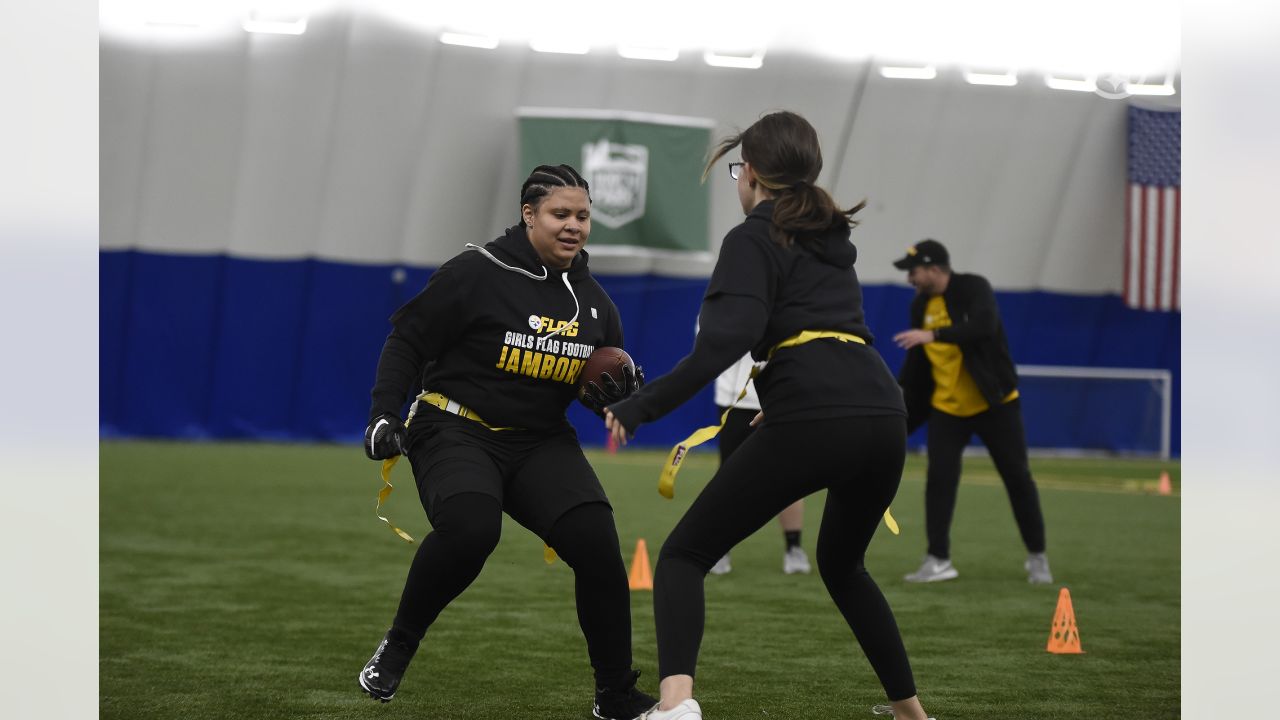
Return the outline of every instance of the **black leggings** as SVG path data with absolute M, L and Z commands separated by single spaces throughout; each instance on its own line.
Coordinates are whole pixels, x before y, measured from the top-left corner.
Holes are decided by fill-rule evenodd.
M 759 410 L 736 408 L 729 410 L 725 407 L 717 407 L 718 414 L 723 415 L 728 410 L 724 425 L 717 437 L 721 462 L 723 462 L 734 453 L 737 449 L 755 429 L 749 423 L 758 414 Z
M 1030 472 L 1020 401 L 1016 399 L 970 417 L 958 417 L 934 410 L 929 419 L 927 446 L 928 462 L 926 489 L 926 522 L 929 554 L 939 558 L 950 559 L 949 535 L 956 504 L 963 452 L 972 435 L 976 433 L 985 445 L 1003 482 L 1025 547 L 1031 553 L 1043 553 L 1046 547 L 1045 526 L 1036 486 Z
M 733 546 L 750 535 L 793 502 L 825 487 L 829 491 L 815 551 L 822 579 L 892 701 L 916 695 L 912 673 L 892 611 L 864 566 L 864 554 L 899 484 L 905 456 L 906 426 L 901 416 L 876 416 L 760 425 L 724 463 L 668 537 L 661 550 L 655 577 L 655 603 L 660 677 L 694 674 L 704 626 L 704 578 L 711 566 Z
M 587 642 L 589 656 L 598 684 L 613 684 L 631 668 L 631 631 L 630 600 L 626 572 L 611 509 L 606 503 L 594 502 L 573 507 L 553 523 L 547 542 L 575 573 L 575 595 L 580 626 Z M 421 638 L 443 609 L 473 582 L 499 541 L 502 523 L 502 509 L 497 499 L 482 493 L 461 493 L 442 500 L 433 513 L 433 531 L 422 540 L 411 566 L 393 626 L 414 638 Z

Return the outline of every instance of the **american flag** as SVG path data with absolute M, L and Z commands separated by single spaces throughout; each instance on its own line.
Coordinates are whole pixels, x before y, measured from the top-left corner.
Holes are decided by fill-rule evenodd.
M 1128 183 L 1127 188 L 1124 295 L 1127 306 L 1141 309 L 1171 311 L 1180 310 L 1179 266 L 1180 262 L 1180 111 L 1149 110 L 1131 106 L 1128 112 Z

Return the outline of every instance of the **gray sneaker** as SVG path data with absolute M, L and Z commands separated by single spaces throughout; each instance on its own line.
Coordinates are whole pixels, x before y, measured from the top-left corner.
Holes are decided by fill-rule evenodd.
M 785 552 L 783 570 L 785 574 L 808 574 L 812 571 L 809 559 L 802 547 L 794 546 Z
M 709 573 L 716 575 L 721 575 L 729 573 L 731 570 L 730 556 L 727 552 L 717 563 L 710 568 Z
M 1048 584 L 1053 583 L 1053 578 L 1050 572 L 1048 559 L 1046 553 L 1033 553 L 1028 555 L 1027 559 L 1024 564 L 1024 567 L 1028 573 L 1028 582 L 1034 584 Z
M 927 554 L 924 561 L 916 572 L 904 576 L 905 581 L 919 583 L 939 582 L 953 579 L 958 577 L 958 572 L 953 566 L 949 559 L 943 559 Z

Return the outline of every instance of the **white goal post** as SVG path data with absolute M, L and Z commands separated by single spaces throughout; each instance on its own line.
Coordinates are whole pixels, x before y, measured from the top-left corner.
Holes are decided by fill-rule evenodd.
M 1147 369 L 1071 366 L 1031 365 L 1018 365 L 1017 370 L 1020 377 L 1065 378 L 1108 380 L 1133 380 L 1150 382 L 1157 387 L 1161 403 L 1159 437 L 1159 458 L 1169 459 L 1171 452 L 1172 402 L 1172 372 L 1164 369 Z

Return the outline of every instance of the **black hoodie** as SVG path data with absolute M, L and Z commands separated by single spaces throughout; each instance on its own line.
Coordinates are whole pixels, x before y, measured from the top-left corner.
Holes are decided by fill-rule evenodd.
M 870 346 L 874 339 L 864 320 L 861 288 L 855 271 L 856 249 L 849 241 L 850 228 L 842 217 L 835 217 L 828 231 L 816 237 L 799 239 L 787 249 L 770 239 L 774 201 L 761 202 L 725 237 L 703 301 L 694 349 L 671 372 L 647 385 L 633 397 L 609 407 L 628 430 L 661 417 L 684 402 L 750 350 L 755 360 L 765 360 L 774 345 L 804 330 L 833 330 L 854 334 L 866 340 L 866 345 L 828 340 L 818 340 L 777 352 L 756 380 L 757 391 L 768 422 L 905 413 L 901 392 L 879 353 Z
M 443 395 L 473 410 L 490 425 L 542 430 L 569 428 L 564 411 L 576 396 L 576 382 L 586 358 L 595 347 L 624 345 L 618 310 L 588 270 L 588 254 L 581 250 L 567 272 L 543 267 L 522 225 L 515 225 L 483 248 L 468 244 L 468 250 L 451 259 L 434 272 L 423 290 L 391 316 L 393 328 L 384 347 L 372 393 L 371 419 L 387 411 L 398 415 L 411 390 L 416 394 L 419 387 Z

